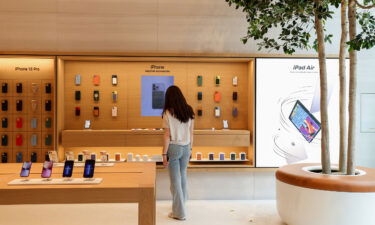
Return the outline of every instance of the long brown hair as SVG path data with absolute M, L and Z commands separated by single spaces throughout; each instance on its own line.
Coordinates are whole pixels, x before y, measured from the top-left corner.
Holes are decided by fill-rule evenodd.
M 173 85 L 168 88 L 165 95 L 165 102 L 162 117 L 166 111 L 169 111 L 169 113 L 180 121 L 180 122 L 185 123 L 189 121 L 189 119 L 194 119 L 195 115 L 193 110 L 191 106 L 187 104 L 186 100 L 181 91 L 178 87 Z

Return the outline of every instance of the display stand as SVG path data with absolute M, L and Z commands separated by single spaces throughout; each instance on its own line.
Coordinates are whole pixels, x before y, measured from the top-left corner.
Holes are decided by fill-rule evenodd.
M 33 178 L 31 179 L 15 179 L 9 182 L 8 185 L 73 185 L 92 184 L 100 184 L 103 180 L 103 178 L 59 178 L 47 179 Z

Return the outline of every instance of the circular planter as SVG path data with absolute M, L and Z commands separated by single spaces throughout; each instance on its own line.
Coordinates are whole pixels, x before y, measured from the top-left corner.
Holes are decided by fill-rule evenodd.
M 359 175 L 354 176 L 326 175 L 309 171 L 317 167 L 317 164 L 294 164 L 279 168 L 276 173 L 276 188 L 277 208 L 280 216 L 285 223 L 289 225 L 364 225 L 375 224 L 375 169 L 358 167 Z

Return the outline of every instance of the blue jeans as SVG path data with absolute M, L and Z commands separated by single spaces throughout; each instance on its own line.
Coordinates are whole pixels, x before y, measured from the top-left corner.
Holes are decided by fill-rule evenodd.
M 190 159 L 191 151 L 190 144 L 184 146 L 180 145 L 170 144 L 168 149 L 169 165 L 168 167 L 169 171 L 170 183 L 171 184 L 170 188 L 172 195 L 173 200 L 172 207 L 172 212 L 175 217 L 181 218 L 185 218 L 186 214 L 185 203 L 188 197 L 187 192 L 187 167 Z

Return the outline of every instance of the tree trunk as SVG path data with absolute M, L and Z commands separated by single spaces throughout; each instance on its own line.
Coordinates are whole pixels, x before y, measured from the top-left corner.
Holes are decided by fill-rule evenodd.
M 349 52 L 350 60 L 350 66 L 349 101 L 349 116 L 348 149 L 347 175 L 354 175 L 355 171 L 355 164 L 356 130 L 356 88 L 357 84 L 356 78 L 357 54 L 356 50 L 352 50 Z M 348 10 L 349 30 L 349 35 L 351 41 L 356 37 L 356 4 L 355 0 L 349 0 Z
M 346 50 L 346 45 L 348 32 L 347 27 L 347 0 L 341 0 L 341 37 L 340 42 L 339 65 L 340 90 L 340 119 L 339 117 L 340 123 L 340 143 L 339 166 L 339 171 L 345 175 L 347 168 L 347 111 L 346 91 L 347 93 L 346 78 L 346 66 L 345 62 Z
M 327 105 L 327 80 L 326 59 L 324 37 L 324 31 L 321 19 L 319 20 L 317 8 L 315 11 L 315 27 L 317 35 L 318 45 L 319 64 L 320 74 L 320 101 L 321 123 L 321 154 L 322 172 L 325 174 L 330 174 L 331 172 L 330 158 L 329 143 L 329 133 Z M 314 0 L 317 5 L 321 5 L 319 0 Z

